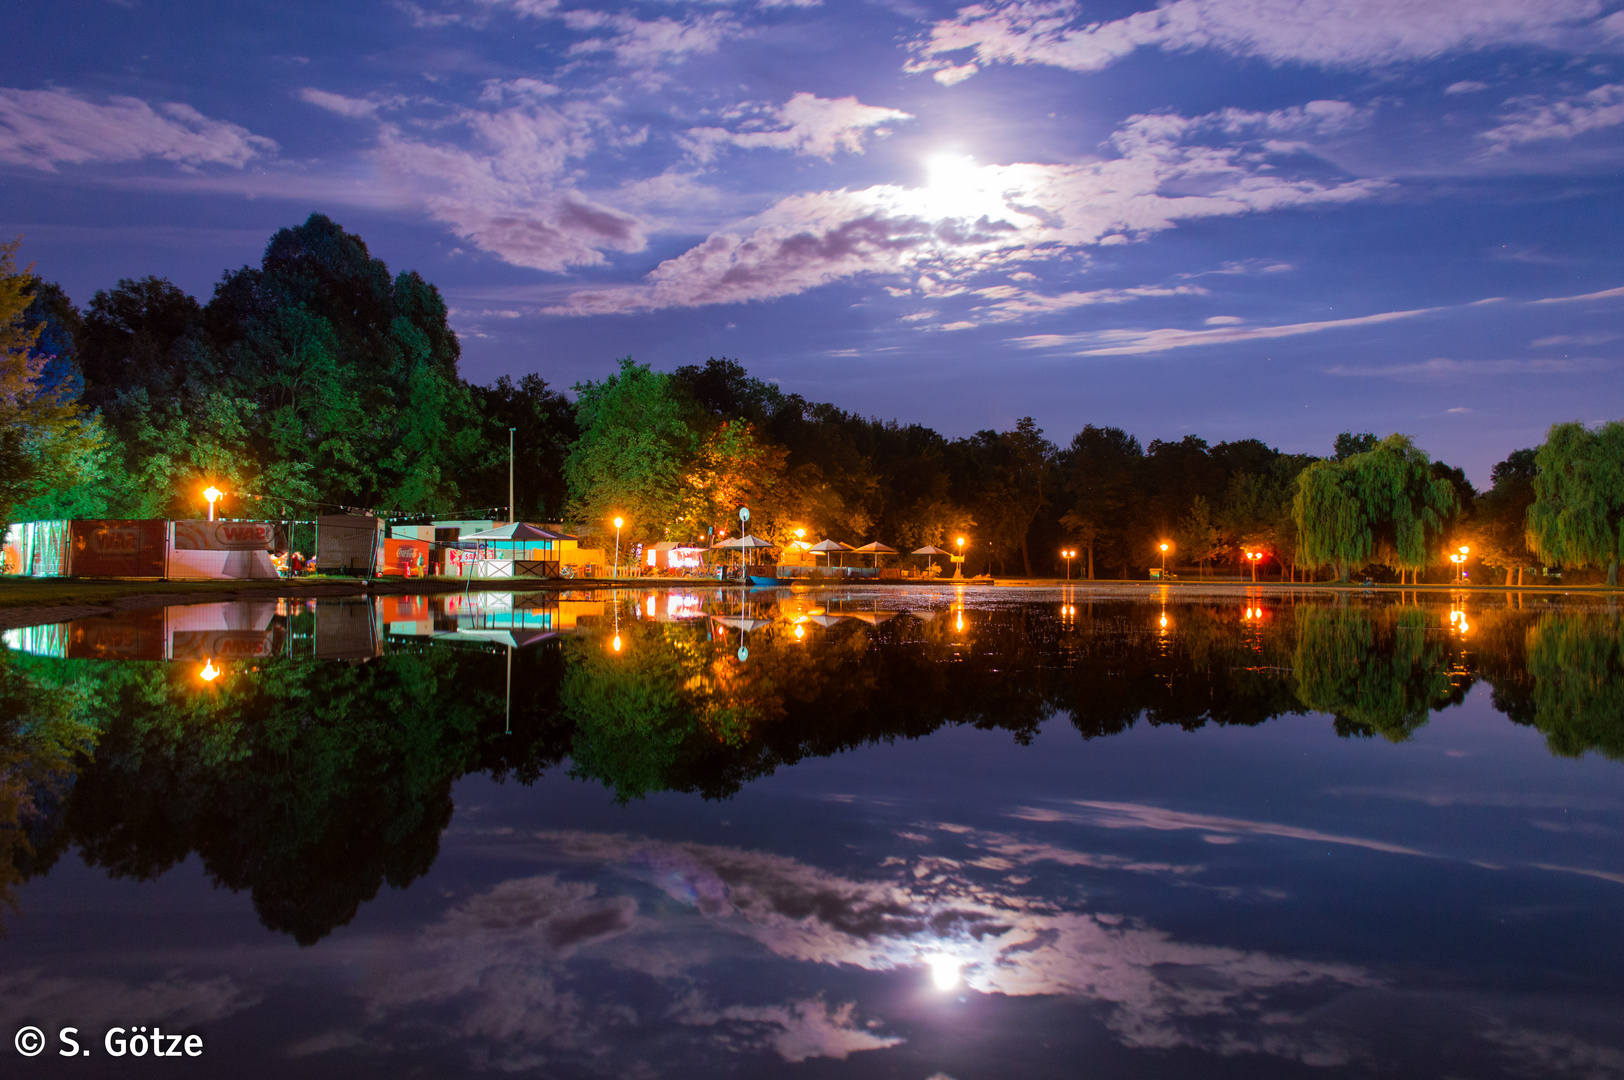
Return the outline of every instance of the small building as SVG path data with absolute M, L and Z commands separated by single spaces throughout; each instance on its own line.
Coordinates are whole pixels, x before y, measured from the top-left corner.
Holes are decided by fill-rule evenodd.
M 655 544 L 646 550 L 645 557 L 646 564 L 650 569 L 673 570 L 697 569 L 703 566 L 704 546 L 697 544 L 666 541 Z

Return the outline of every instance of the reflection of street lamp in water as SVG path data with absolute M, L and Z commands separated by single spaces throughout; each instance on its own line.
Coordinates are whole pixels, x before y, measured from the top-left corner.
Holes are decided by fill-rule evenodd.
M 216 668 L 212 663 L 212 659 L 206 659 L 205 664 L 199 674 L 200 678 L 207 683 L 212 683 L 221 673 L 220 669 Z

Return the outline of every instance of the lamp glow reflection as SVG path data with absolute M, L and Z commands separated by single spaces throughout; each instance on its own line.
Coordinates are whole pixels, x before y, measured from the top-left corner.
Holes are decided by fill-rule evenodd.
M 212 659 L 206 659 L 205 664 L 199 673 L 199 677 L 207 683 L 211 683 L 221 675 L 221 670 L 215 667 L 212 663 Z

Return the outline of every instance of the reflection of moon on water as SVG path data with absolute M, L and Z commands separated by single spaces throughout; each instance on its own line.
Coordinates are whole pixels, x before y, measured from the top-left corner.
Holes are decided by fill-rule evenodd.
M 741 646 L 738 651 L 737 657 L 740 662 L 743 662 L 747 660 L 749 655 L 747 647 Z

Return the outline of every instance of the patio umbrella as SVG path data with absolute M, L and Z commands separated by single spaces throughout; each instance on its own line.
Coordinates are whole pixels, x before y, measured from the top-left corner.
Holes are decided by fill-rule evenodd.
M 868 553 L 874 556 L 874 567 L 877 568 L 878 562 L 878 554 L 883 553 L 897 553 L 897 549 L 891 547 L 883 544 L 876 541 L 866 545 L 852 549 L 858 553 Z
M 821 553 L 825 555 L 827 564 L 830 555 L 835 552 L 843 552 L 853 550 L 851 546 L 843 543 L 834 541 L 826 538 L 822 541 L 807 548 L 808 552 Z
M 709 550 L 736 550 L 741 553 L 741 567 L 746 557 L 746 552 L 770 548 L 774 548 L 780 546 L 756 537 L 751 534 L 747 534 L 743 536 L 727 540 L 712 546 Z
M 928 561 L 930 565 L 934 565 L 933 560 L 936 555 L 950 555 L 951 553 L 936 546 L 927 544 L 927 545 L 912 552 L 913 555 L 923 555 L 928 557 Z

